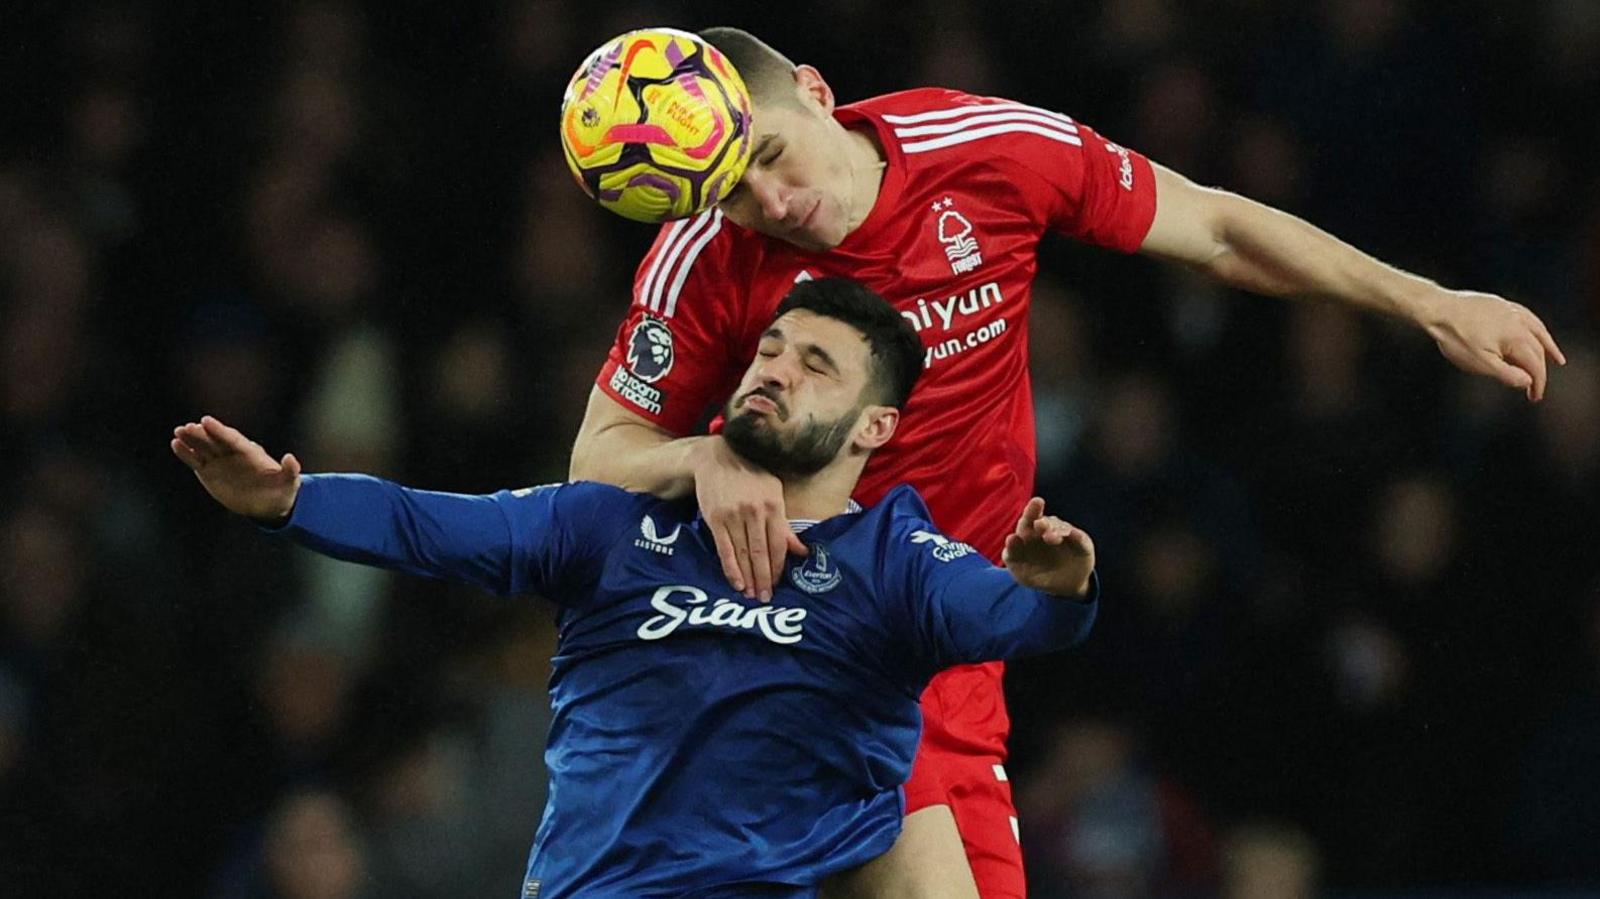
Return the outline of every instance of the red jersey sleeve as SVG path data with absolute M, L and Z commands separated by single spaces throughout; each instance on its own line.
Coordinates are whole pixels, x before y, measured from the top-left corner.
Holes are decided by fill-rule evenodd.
M 738 279 L 730 274 L 731 236 L 720 211 L 715 210 L 664 226 L 635 274 L 632 303 L 596 381 L 598 387 L 623 406 L 680 437 L 692 432 L 712 402 L 719 401 L 735 388 L 742 367 L 733 355 L 738 347 Z
M 1008 177 L 1023 188 L 1031 207 L 1042 223 L 1073 238 L 1103 247 L 1131 253 L 1139 248 L 1152 225 L 1157 202 L 1153 168 L 1145 156 L 1099 136 L 1094 130 L 1059 113 L 1024 106 L 1038 120 L 1011 126 L 1015 130 L 991 144 L 997 151 L 997 162 L 1007 170 Z

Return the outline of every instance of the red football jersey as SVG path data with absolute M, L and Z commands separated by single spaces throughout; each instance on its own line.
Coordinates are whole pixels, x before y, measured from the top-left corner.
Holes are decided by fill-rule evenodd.
M 1154 174 L 1147 160 L 1064 115 L 1000 99 L 930 88 L 885 95 L 837 109 L 836 118 L 847 127 L 872 128 L 888 160 L 879 196 L 868 218 L 831 252 L 814 253 L 736 226 L 716 210 L 666 225 L 636 273 L 633 304 L 597 381 L 614 400 L 676 434 L 689 434 L 712 404 L 724 402 L 736 387 L 780 301 L 799 279 L 830 276 L 854 277 L 884 296 L 914 325 L 926 348 L 926 369 L 904 411 L 897 435 L 871 457 L 855 498 L 871 505 L 900 482 L 915 485 L 941 528 L 995 559 L 1033 487 L 1036 452 L 1028 360 L 1028 310 L 1039 241 L 1047 229 L 1127 253 L 1139 248 L 1154 218 Z M 1000 664 L 969 667 L 973 689 L 956 700 L 925 706 L 926 741 L 1002 755 L 1009 725 L 999 688 Z

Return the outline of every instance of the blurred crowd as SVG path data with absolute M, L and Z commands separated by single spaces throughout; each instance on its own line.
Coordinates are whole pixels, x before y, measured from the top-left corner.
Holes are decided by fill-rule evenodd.
M 592 45 L 631 26 L 742 24 L 823 71 L 843 101 L 928 83 L 998 94 L 1064 111 L 1181 172 L 1294 211 L 1406 269 L 1527 302 L 1548 322 L 1569 357 L 1541 405 L 1452 369 L 1418 331 L 1329 307 L 1245 298 L 1175 269 L 1056 241 L 1047 243 L 1032 313 L 1042 495 L 1097 538 L 1108 599 L 1097 632 L 1082 651 L 1012 666 L 1013 780 L 1036 897 L 1287 897 L 1478 884 L 1600 885 L 1600 176 L 1600 5 L 1586 0 L 1105 0 L 1085 3 L 824 0 L 791 9 L 708 2 L 279 2 L 251 5 L 103 0 L 8 8 L 0 75 L 12 87 L 0 126 L 0 850 L 0 892 L 18 896 L 146 895 L 257 899 L 513 896 L 541 807 L 552 608 L 321 561 L 226 517 L 166 450 L 170 427 L 210 412 L 313 470 L 361 470 L 436 489 L 476 491 L 561 480 L 589 386 L 627 305 L 632 271 L 653 233 L 595 210 L 564 171 L 554 133 L 564 81 Z

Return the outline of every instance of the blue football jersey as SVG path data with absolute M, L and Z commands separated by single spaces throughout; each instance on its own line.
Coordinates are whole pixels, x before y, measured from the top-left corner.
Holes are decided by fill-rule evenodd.
M 811 555 L 790 561 L 770 603 L 748 601 L 728 588 L 709 531 L 690 502 L 670 502 L 589 482 L 472 496 L 417 491 L 362 475 L 306 476 L 285 533 L 312 548 L 340 558 L 471 583 L 502 594 L 539 594 L 560 605 L 558 646 L 550 686 L 554 714 L 546 751 L 550 794 L 529 859 L 524 896 L 811 896 L 822 879 L 887 851 L 900 830 L 903 796 L 920 730 L 919 695 L 934 672 L 953 664 L 1012 658 L 1071 646 L 1086 635 L 1098 605 L 1024 589 L 970 547 L 939 534 L 913 489 L 901 486 L 873 508 L 826 519 L 802 533 Z

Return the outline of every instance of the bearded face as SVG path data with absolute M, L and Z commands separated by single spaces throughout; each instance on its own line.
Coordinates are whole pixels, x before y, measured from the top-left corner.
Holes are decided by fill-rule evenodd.
M 806 478 L 820 471 L 836 458 L 849 436 L 861 410 L 859 405 L 833 420 L 821 420 L 810 416 L 803 422 L 791 422 L 790 409 L 776 392 L 765 386 L 759 386 L 731 399 L 725 410 L 724 439 L 740 456 L 785 480 Z

